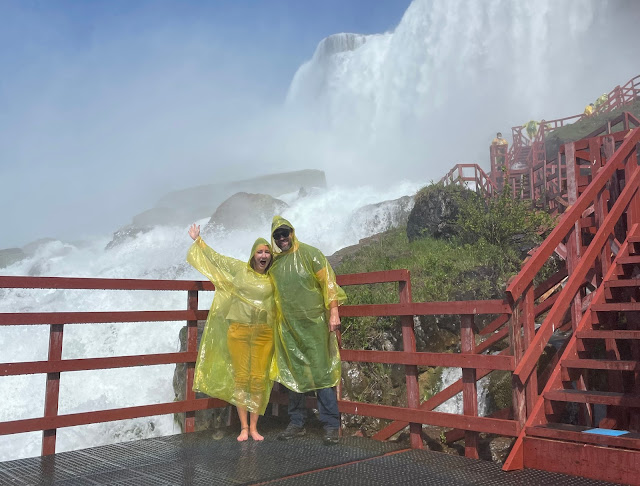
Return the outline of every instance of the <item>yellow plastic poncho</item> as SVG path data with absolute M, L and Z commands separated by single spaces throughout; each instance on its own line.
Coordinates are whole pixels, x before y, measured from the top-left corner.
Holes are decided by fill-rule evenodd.
M 209 279 L 215 285 L 216 290 L 201 341 L 196 364 L 193 389 L 237 406 L 244 407 L 251 412 L 263 414 L 269 399 L 273 383 L 269 376 L 273 352 L 273 329 L 275 321 L 275 305 L 272 283 L 268 275 L 256 272 L 250 265 L 253 254 L 260 245 L 270 246 L 266 239 L 260 238 L 253 245 L 249 263 L 221 255 L 209 248 L 199 236 L 187 253 L 187 261 Z
M 534 139 L 538 132 L 539 124 L 536 120 L 531 120 L 526 123 L 523 126 L 526 130 L 528 137 L 532 140 Z
M 584 114 L 586 116 L 591 116 L 594 112 L 594 106 L 593 106 L 590 104 L 585 107 Z
M 324 255 L 317 248 L 298 242 L 292 225 L 282 217 L 276 215 L 273 220 L 271 234 L 278 228 L 284 225 L 291 228 L 291 249 L 278 253 L 278 248 L 272 240 L 274 251 L 274 261 L 269 272 L 274 283 L 275 297 L 278 313 L 278 321 L 275 329 L 274 340 L 275 353 L 271 373 L 271 378 L 283 384 L 289 389 L 299 393 L 336 386 L 340 380 L 341 364 L 336 334 L 329 331 L 328 323 L 329 309 L 334 301 L 338 306 L 346 300 L 345 292 L 337 285 L 334 272 Z
M 607 103 L 608 101 L 608 95 L 606 92 L 596 99 L 594 106 L 596 110 Z

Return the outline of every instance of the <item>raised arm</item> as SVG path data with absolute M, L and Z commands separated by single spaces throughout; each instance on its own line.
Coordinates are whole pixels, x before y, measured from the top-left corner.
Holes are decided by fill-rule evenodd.
M 189 229 L 188 233 L 191 238 L 195 240 L 188 252 L 187 257 L 187 261 L 218 287 L 232 285 L 233 279 L 237 272 L 241 271 L 246 267 L 247 263 L 236 259 L 222 255 L 218 253 L 208 246 L 200 236 L 200 227 L 194 223 Z

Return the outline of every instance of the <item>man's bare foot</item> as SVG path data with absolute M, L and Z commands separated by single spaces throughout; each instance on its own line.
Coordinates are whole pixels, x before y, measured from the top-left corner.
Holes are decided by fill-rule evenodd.
M 249 435 L 248 432 L 248 428 L 242 428 L 241 432 L 237 438 L 237 441 L 245 441 L 247 440 Z
M 257 430 L 252 430 L 251 429 L 250 434 L 253 440 L 257 441 L 261 441 L 265 439 L 264 438 L 261 434 L 259 434 Z

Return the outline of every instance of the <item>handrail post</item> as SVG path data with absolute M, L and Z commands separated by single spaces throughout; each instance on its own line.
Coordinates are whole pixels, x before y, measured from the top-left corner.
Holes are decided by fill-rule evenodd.
M 521 312 L 520 307 L 522 301 L 521 299 L 513 304 L 511 317 L 509 325 L 509 337 L 512 354 L 514 357 L 516 366 L 518 365 L 523 355 L 522 336 L 520 324 L 521 324 L 520 316 Z M 514 374 L 512 377 L 513 394 L 512 396 L 514 420 L 518 421 L 520 426 L 524 426 L 526 419 L 526 399 L 523 385 Z
M 570 207 L 578 200 L 577 172 L 575 149 L 575 143 L 567 143 L 565 146 L 566 164 L 567 180 L 567 200 Z M 568 273 L 571 274 L 577 264 L 581 254 L 581 233 L 579 220 L 577 220 L 567 236 L 567 257 L 566 261 Z M 572 329 L 575 331 L 582 316 L 582 302 L 581 293 L 579 290 L 574 298 L 571 308 Z
M 60 372 L 47 373 L 46 384 L 46 390 L 44 410 L 44 418 L 58 416 L 60 376 Z M 48 357 L 48 361 L 60 361 L 62 357 L 63 330 L 64 324 L 51 324 L 50 329 Z M 41 455 L 50 455 L 55 454 L 57 429 L 56 428 L 43 430 Z
M 197 351 L 197 320 L 187 320 L 187 352 L 193 352 Z M 188 362 L 186 368 L 186 381 L 185 400 L 195 400 L 195 392 L 193 389 L 195 362 Z M 185 414 L 185 432 L 188 433 L 195 431 L 195 411 L 187 411 Z M 198 311 L 198 290 L 190 290 L 188 293 L 188 299 L 187 306 L 188 310 Z
M 527 349 L 535 335 L 534 287 L 532 282 L 525 291 L 524 295 L 522 316 L 523 320 L 523 351 Z M 527 417 L 532 413 L 534 404 L 536 403 L 538 396 L 538 387 L 537 370 L 534 369 L 525 384 L 525 393 Z
M 608 213 L 607 201 L 610 199 L 610 191 L 608 185 L 597 194 L 594 204 L 594 215 L 597 229 L 601 226 Z M 597 283 L 600 285 L 602 279 L 607 273 L 610 267 L 612 261 L 611 252 L 611 247 L 610 243 L 612 238 L 610 237 L 608 242 L 603 246 L 600 257 L 599 280 Z M 615 150 L 615 142 L 612 136 L 604 136 L 601 143 L 603 147 L 604 159 L 599 162 L 601 166 L 605 165 L 609 160 Z
M 420 405 L 420 400 L 418 378 L 418 368 L 414 365 L 405 365 L 405 369 L 407 393 L 407 404 L 409 408 L 418 409 Z M 403 350 L 406 352 L 416 352 L 416 343 L 412 316 L 402 316 L 401 319 L 403 342 Z M 411 422 L 409 426 L 411 446 L 414 449 L 423 449 L 422 434 L 422 424 Z M 408 303 L 412 303 L 411 285 L 409 271 L 405 281 L 399 281 L 399 299 L 401 304 Z
M 478 416 L 477 388 L 476 379 L 476 368 L 462 368 L 463 398 L 463 414 L 466 416 Z M 470 314 L 463 314 L 461 317 L 461 353 L 475 353 L 474 315 Z M 471 458 L 478 459 L 478 440 L 479 436 L 478 432 L 466 430 L 465 433 L 465 456 Z

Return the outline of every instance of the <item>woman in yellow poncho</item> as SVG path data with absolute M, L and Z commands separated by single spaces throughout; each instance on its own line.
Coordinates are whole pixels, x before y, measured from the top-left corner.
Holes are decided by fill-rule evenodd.
M 195 369 L 194 389 L 210 396 L 222 399 L 236 406 L 242 429 L 237 441 L 247 440 L 249 435 L 255 440 L 263 440 L 257 429 L 258 416 L 263 414 L 269 399 L 272 383 L 268 376 L 273 354 L 273 327 L 275 320 L 275 307 L 272 284 L 267 273 L 272 261 L 271 247 L 265 239 L 260 238 L 254 243 L 248 263 L 221 255 L 206 245 L 200 236 L 200 227 L 193 224 L 188 232 L 195 241 L 188 252 L 187 261 L 209 279 L 217 288 L 202 337 Z M 246 421 L 250 411 L 250 423 Z

